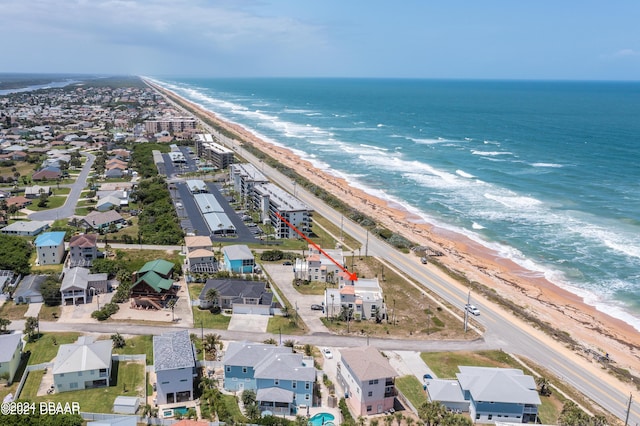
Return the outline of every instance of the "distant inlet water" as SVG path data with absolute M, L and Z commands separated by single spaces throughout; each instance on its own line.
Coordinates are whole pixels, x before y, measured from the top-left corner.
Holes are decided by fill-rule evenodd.
M 211 79 L 161 78 L 154 81 L 228 120 L 242 125 L 269 142 L 286 147 L 320 168 L 347 180 L 350 184 L 405 209 L 428 222 L 464 234 L 530 270 L 543 274 L 547 279 L 585 298 L 586 302 L 640 329 L 640 167 L 636 164 L 640 154 L 640 83 L 416 80 L 372 79 Z

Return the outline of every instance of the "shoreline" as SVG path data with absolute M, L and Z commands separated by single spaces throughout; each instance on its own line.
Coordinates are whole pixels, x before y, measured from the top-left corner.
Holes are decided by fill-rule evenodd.
M 547 280 L 540 274 L 526 269 L 512 260 L 502 257 L 498 253 L 463 235 L 425 222 L 410 212 L 393 206 L 384 200 L 370 195 L 360 189 L 350 186 L 346 180 L 315 167 L 311 162 L 302 159 L 289 149 L 267 142 L 249 130 L 236 123 L 226 121 L 197 104 L 178 95 L 170 90 L 151 82 L 155 88 L 178 99 L 220 127 L 239 135 L 241 143 L 247 141 L 266 154 L 310 181 L 320 182 L 323 188 L 371 217 L 392 231 L 406 236 L 412 242 L 441 250 L 445 254 L 438 260 L 447 268 L 500 293 L 502 297 L 522 307 L 556 329 L 565 332 L 578 342 L 592 350 L 610 354 L 619 366 L 627 367 L 636 375 L 640 369 L 640 335 L 634 327 L 620 319 L 611 316 L 586 303 L 582 297 Z

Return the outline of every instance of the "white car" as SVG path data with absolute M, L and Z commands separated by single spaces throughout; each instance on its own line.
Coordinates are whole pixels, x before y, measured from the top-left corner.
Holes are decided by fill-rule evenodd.
M 465 306 L 465 310 L 475 316 L 479 316 L 480 314 L 480 310 L 474 305 L 470 304 L 466 304 Z
M 333 355 L 330 349 L 328 348 L 323 348 L 322 351 L 323 355 L 328 359 L 332 359 L 333 357 Z

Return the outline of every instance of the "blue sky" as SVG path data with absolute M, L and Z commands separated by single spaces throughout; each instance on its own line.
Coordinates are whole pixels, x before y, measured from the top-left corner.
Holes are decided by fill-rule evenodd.
M 0 38 L 3 42 L 0 72 L 71 72 L 78 73 L 204 76 L 220 77 L 289 76 L 517 79 L 637 80 L 640 75 L 640 32 L 637 21 L 640 14 L 640 0 L 602 1 L 436 0 L 316 0 L 0 0 Z

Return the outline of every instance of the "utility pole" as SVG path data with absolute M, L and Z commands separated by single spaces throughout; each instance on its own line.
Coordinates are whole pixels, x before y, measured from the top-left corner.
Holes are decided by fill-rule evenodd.
M 366 232 L 366 236 L 365 251 L 365 257 L 368 257 L 368 244 L 369 232 L 367 228 Z
M 341 218 L 341 222 L 340 235 L 340 241 L 342 242 L 344 241 L 343 236 L 343 221 L 344 217 L 342 214 Z
M 628 424 L 628 423 L 630 412 L 632 401 L 632 395 L 630 392 L 630 395 L 627 409 L 625 421 L 624 425 L 627 426 Z

